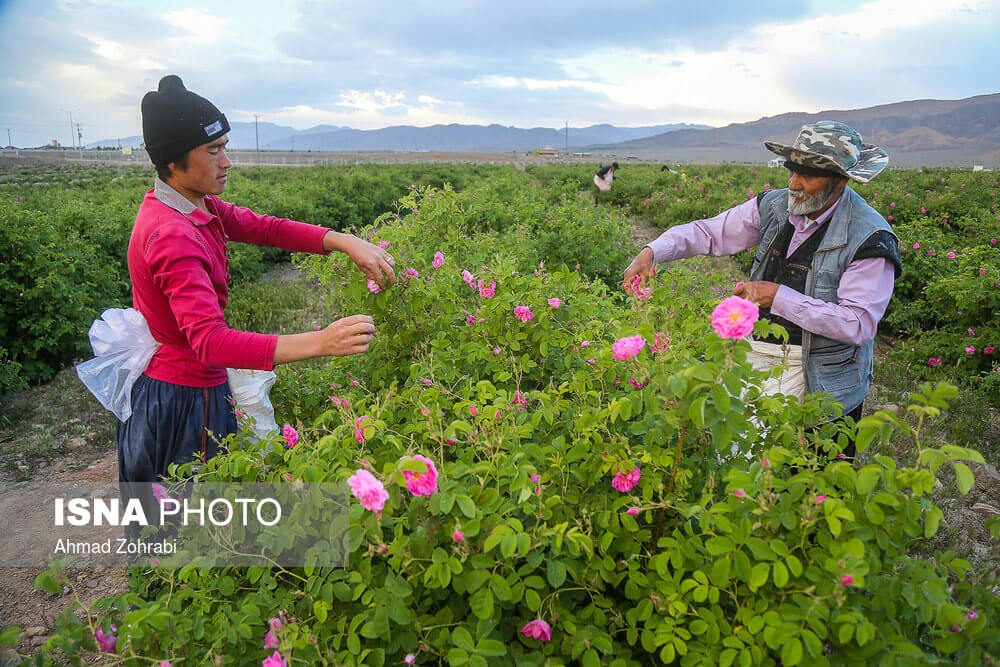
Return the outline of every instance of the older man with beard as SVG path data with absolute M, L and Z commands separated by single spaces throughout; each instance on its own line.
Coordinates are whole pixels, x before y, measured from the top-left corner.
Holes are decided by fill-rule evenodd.
M 643 248 L 625 271 L 623 285 L 626 292 L 642 287 L 654 264 L 704 254 L 719 256 L 735 254 L 757 246 L 749 281 L 734 288 L 734 294 L 753 300 L 761 307 L 761 317 L 788 329 L 788 344 L 772 336 L 765 340 L 751 340 L 753 366 L 766 370 L 784 362 L 789 368 L 764 390 L 803 397 L 806 393 L 827 391 L 841 404 L 843 417 L 859 420 L 872 377 L 874 336 L 892 295 L 895 280 L 902 272 L 898 240 L 889 223 L 846 184 L 850 180 L 866 184 L 886 167 L 889 158 L 882 148 L 863 143 L 859 132 L 838 121 L 822 121 L 803 126 L 793 146 L 764 141 L 766 148 L 784 158 L 789 174 L 788 189 L 766 190 L 753 199 L 711 218 L 673 227 Z M 852 459 L 855 452 L 853 439 L 842 454 Z

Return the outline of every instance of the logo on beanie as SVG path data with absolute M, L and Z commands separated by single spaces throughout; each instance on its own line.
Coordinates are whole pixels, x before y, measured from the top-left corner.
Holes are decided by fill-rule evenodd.
M 204 127 L 205 135 L 211 136 L 216 133 L 222 131 L 222 124 L 221 120 L 218 120 Z

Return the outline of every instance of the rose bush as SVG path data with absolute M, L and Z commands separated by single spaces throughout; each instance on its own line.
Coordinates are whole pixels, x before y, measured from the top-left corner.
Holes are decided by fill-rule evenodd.
M 677 269 L 659 272 L 648 300 L 611 293 L 604 282 L 546 260 L 528 229 L 476 229 L 466 210 L 485 211 L 480 194 L 422 190 L 368 232 L 390 242 L 399 269 L 415 268 L 420 276 L 374 295 L 355 270 L 336 265 L 336 257 L 301 260 L 319 281 L 334 288 L 330 298 L 339 311 L 372 313 L 379 326 L 372 352 L 319 365 L 281 368 L 279 421 L 295 422 L 299 438 L 295 448 L 250 438 L 249 425 L 196 474 L 204 480 L 349 481 L 359 498 L 350 507 L 350 551 L 347 568 L 186 568 L 133 571 L 129 593 L 104 601 L 99 614 L 66 614 L 47 648 L 77 664 L 96 648 L 95 630 L 115 626 L 117 656 L 131 663 L 224 664 L 464 664 L 866 664 L 947 660 L 972 665 L 1000 649 L 998 600 L 969 578 L 968 563 L 944 553 L 931 563 L 907 556 L 912 543 L 934 535 L 943 514 L 927 497 L 943 465 L 953 471 L 963 492 L 972 482 L 966 462 L 983 460 L 973 450 L 920 446 L 915 466 L 902 468 L 881 455 L 859 470 L 836 458 L 847 426 L 815 426 L 831 414 L 831 402 L 816 395 L 803 402 L 760 394 L 765 375 L 750 368 L 746 341 L 720 338 L 710 325 L 712 278 Z M 909 428 L 887 412 L 861 423 L 859 448 Z M 946 386 L 926 387 L 910 408 L 932 419 L 955 392 Z M 638 336 L 646 342 L 615 358 L 614 342 Z M 487 299 L 462 272 L 497 284 Z M 607 224 L 577 203 L 581 226 Z M 44 573 L 37 585 L 58 588 L 57 573 Z M 529 307 L 535 316 L 526 321 L 514 315 L 515 306 Z M 437 251 L 449 260 L 434 270 Z M 612 271 L 596 264 L 591 276 Z

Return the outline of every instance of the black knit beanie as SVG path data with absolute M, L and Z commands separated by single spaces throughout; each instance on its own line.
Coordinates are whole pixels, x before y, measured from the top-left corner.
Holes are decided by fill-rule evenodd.
M 160 80 L 157 91 L 150 91 L 143 98 L 141 106 L 144 144 L 152 163 L 157 166 L 163 166 L 175 161 L 190 150 L 230 132 L 230 126 L 225 116 L 208 100 L 190 91 L 186 90 L 181 79 L 175 75 L 167 75 Z

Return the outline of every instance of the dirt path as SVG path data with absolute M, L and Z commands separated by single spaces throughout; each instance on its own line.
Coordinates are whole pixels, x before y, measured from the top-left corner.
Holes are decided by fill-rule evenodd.
M 123 568 L 101 568 L 69 568 L 63 572 L 73 586 L 64 586 L 60 594 L 52 595 L 34 589 L 34 580 L 43 569 L 39 568 L 0 568 L 0 628 L 15 626 L 22 628 L 17 652 L 23 655 L 33 653 L 48 640 L 55 626 L 55 619 L 74 603 L 76 596 L 84 606 L 89 606 L 101 598 L 116 595 L 127 590 L 128 579 Z M 77 454 L 54 460 L 44 476 L 45 480 L 53 482 L 86 481 L 104 481 L 117 479 L 117 458 L 114 451 L 93 452 L 84 460 Z M 0 492 L 13 485 L 0 483 Z M 0 657 L 0 664 L 8 665 Z M 18 664 L 12 660 L 9 664 Z

